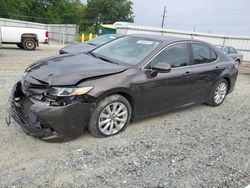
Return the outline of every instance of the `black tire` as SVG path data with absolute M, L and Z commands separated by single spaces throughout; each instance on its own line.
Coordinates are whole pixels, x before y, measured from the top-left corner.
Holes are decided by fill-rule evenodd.
M 92 136 L 100 138 L 102 137 L 106 137 L 115 135 L 125 130 L 127 126 L 131 119 L 131 106 L 127 99 L 120 95 L 116 94 L 114 95 L 108 96 L 98 103 L 90 118 L 88 126 L 88 130 Z M 117 102 L 123 104 L 126 108 L 127 112 L 127 116 L 126 121 L 122 128 L 117 132 L 113 134 L 109 134 L 109 135 L 103 133 L 99 127 L 98 123 L 101 114 L 104 110 L 107 107 L 111 104 Z
M 24 49 L 24 48 L 22 44 L 23 43 L 21 43 L 17 44 L 18 47 L 22 49 Z
M 36 48 L 36 44 L 35 40 L 31 38 L 29 38 L 25 39 L 22 43 L 22 47 L 23 46 L 25 50 L 35 50 Z
M 229 84 L 227 80 L 223 79 L 222 79 L 218 81 L 214 86 L 210 95 L 210 98 L 208 102 L 206 103 L 210 106 L 215 107 L 221 105 L 224 101 L 225 100 L 228 93 L 229 88 Z M 223 100 L 218 103 L 215 101 L 215 93 L 219 85 L 221 84 L 224 83 L 226 87 L 226 93 L 223 99 Z

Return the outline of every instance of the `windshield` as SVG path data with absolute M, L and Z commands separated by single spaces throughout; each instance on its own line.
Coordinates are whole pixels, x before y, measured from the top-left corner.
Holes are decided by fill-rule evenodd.
M 101 56 L 112 60 L 115 61 L 132 65 L 135 65 L 139 63 L 151 53 L 160 43 L 159 41 L 153 39 L 149 39 L 141 37 L 131 36 L 127 36 L 118 39 L 94 50 L 92 53 L 96 54 L 97 56 Z
M 118 38 L 118 36 L 111 35 L 107 35 L 105 36 L 101 36 L 89 41 L 88 43 L 95 46 L 100 46 L 104 44 L 109 42 Z

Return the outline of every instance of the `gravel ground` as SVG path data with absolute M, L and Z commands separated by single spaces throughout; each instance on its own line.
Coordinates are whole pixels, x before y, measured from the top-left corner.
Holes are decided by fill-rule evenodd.
M 234 92 L 228 96 L 224 104 L 216 108 L 209 107 L 205 105 L 199 105 L 145 119 L 131 124 L 126 131 L 113 137 L 102 139 L 93 138 L 88 133 L 75 140 L 65 143 L 55 144 L 47 143 L 24 134 L 19 126 L 14 123 L 7 127 L 5 121 L 7 104 L 6 100 L 14 83 L 18 80 L 27 65 L 38 59 L 57 54 L 60 45 L 53 44 L 48 46 L 41 46 L 38 50 L 29 52 L 5 45 L 0 51 L 0 144 L 0 187 L 179 187 L 230 187 L 234 188 L 247 186 L 250 182 L 250 66 L 246 64 L 241 68 L 236 87 Z

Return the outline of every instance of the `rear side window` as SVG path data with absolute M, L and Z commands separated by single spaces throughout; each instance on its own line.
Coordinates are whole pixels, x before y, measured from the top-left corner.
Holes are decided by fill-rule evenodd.
M 151 69 L 155 64 L 156 64 L 160 62 L 163 63 L 169 63 L 172 68 L 176 68 L 186 66 L 189 64 L 189 55 L 188 44 L 186 43 L 177 43 L 179 44 L 175 44 L 169 47 L 164 50 L 159 54 L 151 61 L 149 65 Z
M 234 48 L 230 47 L 229 50 L 230 50 L 230 54 L 236 54 L 237 52 Z
M 211 50 L 209 46 L 203 44 L 193 43 L 192 45 L 191 43 L 193 55 L 194 60 L 194 64 L 203 64 L 210 63 L 216 60 L 217 59 L 217 55 Z

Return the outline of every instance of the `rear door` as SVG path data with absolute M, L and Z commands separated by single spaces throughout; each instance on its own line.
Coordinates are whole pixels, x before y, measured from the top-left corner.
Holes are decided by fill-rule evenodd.
M 203 43 L 196 42 L 192 42 L 191 45 L 192 56 L 191 65 L 193 76 L 193 97 L 195 101 L 199 103 L 202 102 L 206 102 L 208 99 L 210 95 L 212 89 L 219 76 L 223 70 L 223 68 L 219 65 L 218 60 L 218 58 L 216 54 L 207 44 Z

